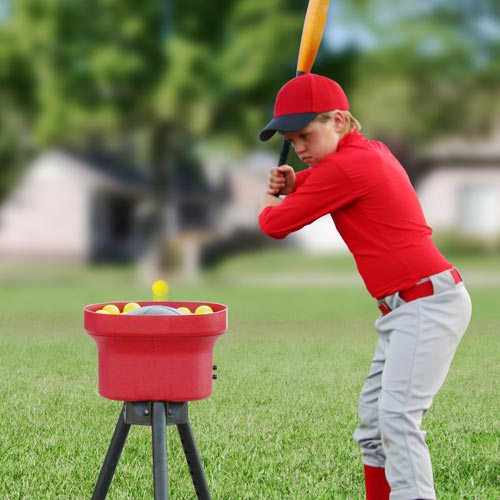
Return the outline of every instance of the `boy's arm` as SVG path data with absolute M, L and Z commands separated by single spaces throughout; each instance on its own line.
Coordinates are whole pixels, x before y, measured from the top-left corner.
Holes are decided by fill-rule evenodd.
M 295 176 L 295 190 L 299 188 L 306 180 L 312 172 L 314 170 L 310 167 L 306 169 L 296 173 Z
M 303 181 L 290 195 L 274 203 L 266 198 L 262 200 L 261 210 L 259 214 L 259 224 L 262 231 L 273 238 L 280 239 L 314 221 L 322 216 L 332 212 L 350 203 L 358 197 L 358 190 L 354 188 L 352 181 L 341 168 L 337 168 L 329 162 L 324 165 L 311 168 L 305 171 Z M 297 174 L 297 178 L 301 179 L 301 175 Z
M 265 208 L 270 207 L 279 206 L 284 200 L 276 195 L 281 194 L 285 195 L 294 192 L 309 176 L 312 170 L 311 168 L 295 173 L 292 167 L 285 165 L 272 168 L 269 175 L 269 183 L 268 192 L 262 196 L 259 202 L 259 216 Z

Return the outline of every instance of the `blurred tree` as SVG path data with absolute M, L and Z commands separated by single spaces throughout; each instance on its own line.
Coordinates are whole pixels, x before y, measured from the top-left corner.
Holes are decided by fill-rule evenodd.
M 17 42 L 32 71 L 36 112 L 34 124 L 34 140 L 37 145 L 63 144 L 78 145 L 90 140 L 103 140 L 120 137 L 125 131 L 133 129 L 140 121 L 145 96 L 151 92 L 163 70 L 163 55 L 159 41 L 162 33 L 161 1 L 149 1 L 139 8 L 134 0 L 90 0 L 83 2 L 76 0 L 24 0 L 15 4 L 12 13 Z
M 33 118 L 34 106 L 32 81 L 33 77 L 29 63 L 18 46 L 15 31 L 12 26 L 0 22 L 0 107 L 2 111 L 0 115 L 0 199 L 1 201 L 16 180 L 16 170 L 26 159 L 26 153 L 30 146 L 29 131 L 31 122 Z M 7 12 L 2 10 L 3 14 L 7 16 Z
M 171 14 L 175 28 L 165 42 L 169 66 L 158 89 L 155 103 L 158 116 L 183 124 L 184 128 L 196 137 L 205 139 L 216 136 L 246 146 L 256 143 L 256 132 L 269 117 L 277 88 L 295 74 L 295 65 L 306 4 L 303 0 L 266 0 L 226 1 L 223 6 L 201 0 L 188 0 L 171 5 Z
M 297 46 L 305 7 L 301 0 L 268 2 L 261 0 L 245 1 L 227 0 L 223 6 L 201 0 L 186 0 L 181 3 L 167 3 L 166 34 L 164 41 L 165 55 L 168 65 L 156 89 L 151 108 L 152 120 L 146 125 L 150 130 L 152 156 L 163 168 L 157 170 L 158 177 L 164 180 L 157 185 L 165 187 L 157 192 L 158 199 L 175 200 L 176 194 L 174 189 L 175 165 L 193 165 L 193 152 L 200 141 L 209 142 L 215 138 L 223 142 L 226 149 L 230 143 L 240 151 L 249 148 L 249 141 L 255 145 L 257 129 L 264 123 L 263 110 L 267 110 L 266 97 L 270 97 L 284 77 L 278 67 L 286 66 L 286 76 L 294 73 L 287 68 L 290 64 L 291 40 L 295 40 Z M 174 225 L 167 223 L 167 230 Z
M 364 27 L 364 35 L 358 40 L 362 50 L 356 66 L 355 85 L 351 98 L 366 129 L 376 134 L 389 135 L 401 141 L 418 143 L 453 133 L 482 134 L 494 124 L 500 110 L 499 83 L 498 79 L 500 48 L 500 4 L 492 0 L 459 1 L 439 0 L 424 3 L 415 1 L 397 3 L 387 0 L 375 0 L 368 2 L 359 0 L 355 2 L 343 2 L 343 15 L 345 23 Z M 357 40 L 352 37 L 349 43 L 355 47 Z
M 167 186 L 172 184 L 172 170 L 177 163 L 196 162 L 196 145 L 201 141 L 218 141 L 243 151 L 257 146 L 257 132 L 271 116 L 276 89 L 293 76 L 307 0 L 226 0 L 223 4 L 201 0 L 150 0 L 138 6 L 135 0 L 0 0 L 0 100 L 3 112 L 0 118 L 0 193 L 21 154 L 52 145 L 112 149 L 129 159 L 134 157 L 152 167 L 158 188 L 158 201 L 169 197 Z M 489 125 L 498 113 L 499 7 L 493 0 L 435 0 L 431 2 L 375 0 L 337 1 L 330 6 L 330 25 L 333 36 L 326 33 L 314 70 L 337 79 L 348 91 L 355 112 L 369 133 L 389 135 L 403 143 L 421 141 L 454 131 L 476 132 Z M 278 140 L 265 147 L 279 149 Z
M 10 4 L 0 25 L 0 35 L 7 40 L 2 44 L 1 61 L 2 95 L 15 92 L 18 99 L 9 101 L 18 114 L 29 117 L 27 133 L 34 148 L 55 144 L 88 147 L 117 144 L 122 149 L 124 139 L 143 138 L 137 150 L 147 161 L 159 155 L 148 149 L 148 145 L 158 144 L 158 132 L 175 125 L 194 139 L 219 134 L 245 141 L 250 138 L 255 142 L 256 131 L 268 117 L 276 87 L 293 74 L 306 3 L 302 0 L 263 0 L 243 1 L 227 0 L 221 12 L 221 6 L 201 0 L 186 0 L 180 3 L 169 0 L 153 0 L 138 8 L 134 0 L 23 0 Z
M 19 165 L 19 157 L 26 158 L 24 153 L 55 145 L 84 149 L 89 148 L 95 149 L 110 147 L 120 150 L 130 135 L 144 120 L 144 104 L 164 69 L 164 56 L 161 45 L 163 33 L 162 1 L 150 1 L 139 7 L 133 0 L 23 0 L 10 3 L 10 9 L 2 8 L 3 18 L 0 24 L 0 99 L 4 111 L 0 120 L 0 160 L 2 164 L 1 185 L 6 186 L 10 177 L 6 174 Z

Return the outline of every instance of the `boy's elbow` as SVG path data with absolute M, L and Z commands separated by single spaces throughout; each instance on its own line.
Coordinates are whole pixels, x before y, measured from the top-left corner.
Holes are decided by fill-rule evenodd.
M 288 234 L 276 231 L 269 230 L 263 229 L 261 226 L 261 230 L 268 236 L 274 239 L 280 239 L 278 240 L 284 239 L 287 235 Z
M 272 219 L 269 218 L 262 214 L 259 217 L 259 224 L 261 231 L 271 238 L 276 239 L 284 239 L 288 234 L 288 232 L 285 232 L 280 228 L 273 224 Z

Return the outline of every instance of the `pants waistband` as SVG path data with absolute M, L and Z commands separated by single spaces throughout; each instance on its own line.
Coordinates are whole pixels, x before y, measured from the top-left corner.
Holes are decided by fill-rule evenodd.
M 411 288 L 397 292 L 400 298 L 406 302 L 410 302 L 422 298 L 433 295 L 434 293 L 434 289 L 433 284 L 430 278 L 425 278 Z M 392 309 L 387 303 L 385 299 L 378 300 L 378 307 L 382 314 L 385 315 L 389 313 Z M 449 272 L 453 278 L 455 284 L 462 282 L 461 276 L 457 269 L 453 268 L 449 270 Z

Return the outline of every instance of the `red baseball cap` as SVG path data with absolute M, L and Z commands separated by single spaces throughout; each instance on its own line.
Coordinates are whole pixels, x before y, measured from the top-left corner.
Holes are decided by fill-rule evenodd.
M 320 113 L 336 110 L 349 110 L 349 103 L 343 90 L 339 84 L 328 78 L 317 74 L 305 73 L 287 82 L 278 92 L 274 108 L 273 118 L 260 133 L 259 137 L 261 141 L 267 141 L 278 131 L 296 131 L 302 129 Z

